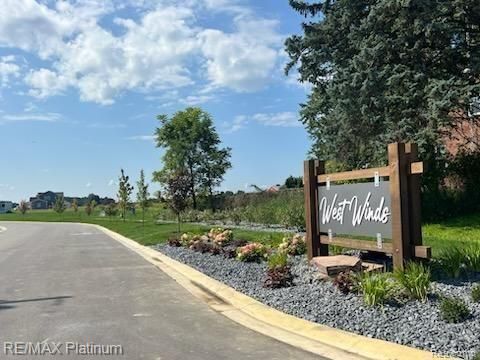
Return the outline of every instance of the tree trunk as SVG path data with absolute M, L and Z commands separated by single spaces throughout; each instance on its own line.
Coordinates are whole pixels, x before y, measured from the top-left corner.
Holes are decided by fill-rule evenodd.
M 212 212 L 215 212 L 214 199 L 213 194 L 213 190 L 211 186 L 209 186 L 209 193 L 210 205 Z
M 195 189 L 195 184 L 193 170 L 193 166 L 190 162 L 189 164 L 190 178 L 190 189 L 192 197 L 192 203 L 193 209 L 197 210 L 197 203 Z
M 180 237 L 180 231 L 181 233 L 180 224 L 180 213 L 177 213 L 177 229 L 179 239 Z

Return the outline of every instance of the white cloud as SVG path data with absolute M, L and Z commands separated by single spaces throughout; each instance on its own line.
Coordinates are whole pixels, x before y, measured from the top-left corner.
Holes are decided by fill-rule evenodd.
M 185 98 L 180 100 L 183 104 L 190 106 L 198 105 L 204 103 L 205 103 L 215 98 L 213 97 L 215 96 L 207 95 L 190 95 Z
M 89 188 L 93 185 L 92 184 L 91 182 L 87 182 L 85 186 L 88 188 Z
M 87 125 L 87 127 L 97 129 L 112 129 L 125 128 L 126 126 L 125 124 L 121 123 L 105 123 L 97 122 L 95 123 L 91 123 Z
M 291 112 L 280 112 L 278 113 L 258 113 L 253 115 L 252 119 L 264 125 L 269 126 L 292 127 L 297 127 L 301 126 L 297 113 Z
M 282 39 L 275 31 L 278 21 L 260 19 L 247 19 L 243 17 L 238 17 L 234 20 L 237 28 L 235 33 L 225 33 L 219 30 L 209 29 L 203 31 L 198 35 L 202 43 L 201 49 L 206 59 L 206 66 L 209 79 L 214 86 L 221 87 L 227 87 L 237 91 L 246 92 L 255 91 L 264 87 L 272 78 L 279 56 L 277 48 L 281 45 Z
M 117 183 L 114 179 L 110 179 L 108 183 L 108 186 L 111 187 L 117 185 Z
M 255 122 L 262 125 L 266 126 L 283 127 L 300 127 L 301 125 L 297 113 L 293 112 L 280 112 L 276 113 L 257 113 L 253 115 L 249 116 L 243 115 L 239 115 L 235 117 L 232 123 L 224 124 L 227 129 L 227 133 L 232 133 L 246 127 L 250 123 Z
M 135 135 L 137 136 L 133 136 L 126 138 L 129 140 L 133 140 L 148 141 L 152 141 L 156 138 L 155 137 L 154 135 Z
M 8 55 L 10 56 L 4 56 L 0 57 L 0 87 L 7 87 L 12 77 L 20 77 L 20 66 L 13 62 L 15 60 L 14 56 Z
M 0 9 L 0 46 L 16 48 L 35 54 L 44 60 L 42 68 L 30 69 L 24 80 L 29 87 L 28 94 L 38 98 L 60 95 L 70 88 L 76 89 L 81 100 L 107 105 L 112 103 L 126 91 L 154 92 L 161 90 L 169 91 L 201 82 L 212 88 L 228 88 L 237 91 L 254 91 L 266 86 L 278 69 L 279 50 L 282 46 L 282 37 L 276 32 L 277 22 L 258 17 L 254 12 L 232 0 L 190 0 L 179 3 L 169 0 L 145 1 L 141 0 L 119 1 L 82 0 L 50 2 L 40 2 L 32 0 L 3 0 Z M 235 25 L 231 32 L 200 26 L 197 14 L 213 10 L 219 12 Z M 115 18 L 115 11 L 126 6 L 136 6 L 138 18 Z M 184 98 L 184 103 L 198 104 L 210 100 L 205 96 L 193 96 Z M 106 14 L 112 17 L 116 31 L 106 27 L 102 21 Z M 14 74 L 17 70 L 10 63 L 5 71 Z M 197 71 L 202 63 L 206 71 Z
M 21 114 L 7 114 L 0 116 L 0 123 L 5 122 L 56 122 L 62 119 L 61 114 L 55 113 L 23 113 Z

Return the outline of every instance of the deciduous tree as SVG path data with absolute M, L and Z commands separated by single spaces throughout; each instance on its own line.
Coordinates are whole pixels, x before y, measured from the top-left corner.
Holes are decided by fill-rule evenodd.
M 78 211 L 78 201 L 75 197 L 72 202 L 72 208 L 75 213 L 79 212 Z
M 148 185 L 145 181 L 145 178 L 143 168 L 140 172 L 140 178 L 138 182 L 137 183 L 137 202 L 138 206 L 142 209 L 142 225 L 144 228 L 145 218 L 145 214 L 148 207 L 148 200 L 149 194 L 148 189 Z
M 214 188 L 220 184 L 226 171 L 231 167 L 230 158 L 231 148 L 220 148 L 220 139 L 214 127 L 211 116 L 199 108 L 190 107 L 176 113 L 170 118 L 166 115 L 161 115 L 157 117 L 161 125 L 156 131 L 156 138 L 157 146 L 165 149 L 163 160 L 164 166 L 162 170 L 154 173 L 154 180 L 165 184 L 168 180 L 168 174 L 182 172 L 189 180 L 189 191 L 192 201 L 193 208 L 197 208 L 197 199 L 199 191 L 205 193 L 209 196 L 212 204 Z
M 28 210 L 28 204 L 26 200 L 21 200 L 18 206 L 18 209 L 22 215 L 26 215 L 25 214 Z
M 188 204 L 188 200 L 190 192 L 190 177 L 184 172 L 179 172 L 175 173 L 172 173 L 165 175 L 166 177 L 164 184 L 165 191 L 164 193 L 166 202 L 171 210 L 175 213 L 177 217 L 178 231 L 180 234 L 181 213 L 187 208 Z
M 53 207 L 54 211 L 58 213 L 58 214 L 62 214 L 65 210 L 66 208 L 66 204 L 63 196 L 57 196 Z
M 130 200 L 130 196 L 133 191 L 134 187 L 129 183 L 129 176 L 125 175 L 123 169 L 121 169 L 121 174 L 119 177 L 119 187 L 117 195 L 118 197 L 118 203 L 121 213 L 124 222 L 126 219 L 126 214 L 127 210 Z

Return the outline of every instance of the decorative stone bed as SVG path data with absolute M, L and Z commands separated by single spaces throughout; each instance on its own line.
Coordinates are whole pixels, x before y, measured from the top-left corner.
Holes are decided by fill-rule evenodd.
M 480 348 L 480 303 L 471 302 L 470 291 L 475 281 L 480 281 L 480 276 L 467 282 L 433 282 L 431 295 L 426 303 L 411 300 L 403 303 L 392 303 L 379 307 L 367 307 L 357 294 L 344 295 L 337 290 L 330 281 L 322 281 L 317 271 L 307 263 L 306 256 L 295 256 L 291 258 L 293 273 L 295 277 L 294 286 L 285 288 L 271 289 L 263 287 L 267 264 L 243 262 L 222 256 L 196 252 L 187 248 L 162 245 L 153 246 L 157 250 L 172 258 L 188 265 L 204 273 L 265 304 L 292 315 L 322 324 L 366 336 L 377 338 L 442 354 L 463 358 L 472 358 Z M 438 295 L 457 296 L 463 299 L 470 309 L 472 316 L 464 322 L 455 324 L 443 321 L 439 316 Z

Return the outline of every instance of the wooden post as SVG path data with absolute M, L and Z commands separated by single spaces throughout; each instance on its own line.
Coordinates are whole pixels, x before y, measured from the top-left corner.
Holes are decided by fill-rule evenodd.
M 408 260 L 411 256 L 411 248 L 409 224 L 408 184 L 408 174 L 407 165 L 409 166 L 404 143 L 394 143 L 388 145 L 388 155 L 390 171 L 390 175 L 389 179 L 390 183 L 391 205 L 393 260 L 393 267 L 403 269 L 405 260 Z
M 410 228 L 410 240 L 412 246 L 422 245 L 421 213 L 421 174 L 409 174 L 408 179 L 409 204 Z M 408 163 L 413 163 L 418 161 L 418 144 L 408 143 L 405 146 L 405 150 L 408 156 Z
M 317 256 L 328 256 L 328 245 L 320 244 L 320 232 L 318 220 L 318 190 L 317 175 L 324 173 L 324 163 L 317 160 L 308 160 L 304 162 L 304 184 L 305 206 L 306 234 L 307 251 L 308 261 Z

